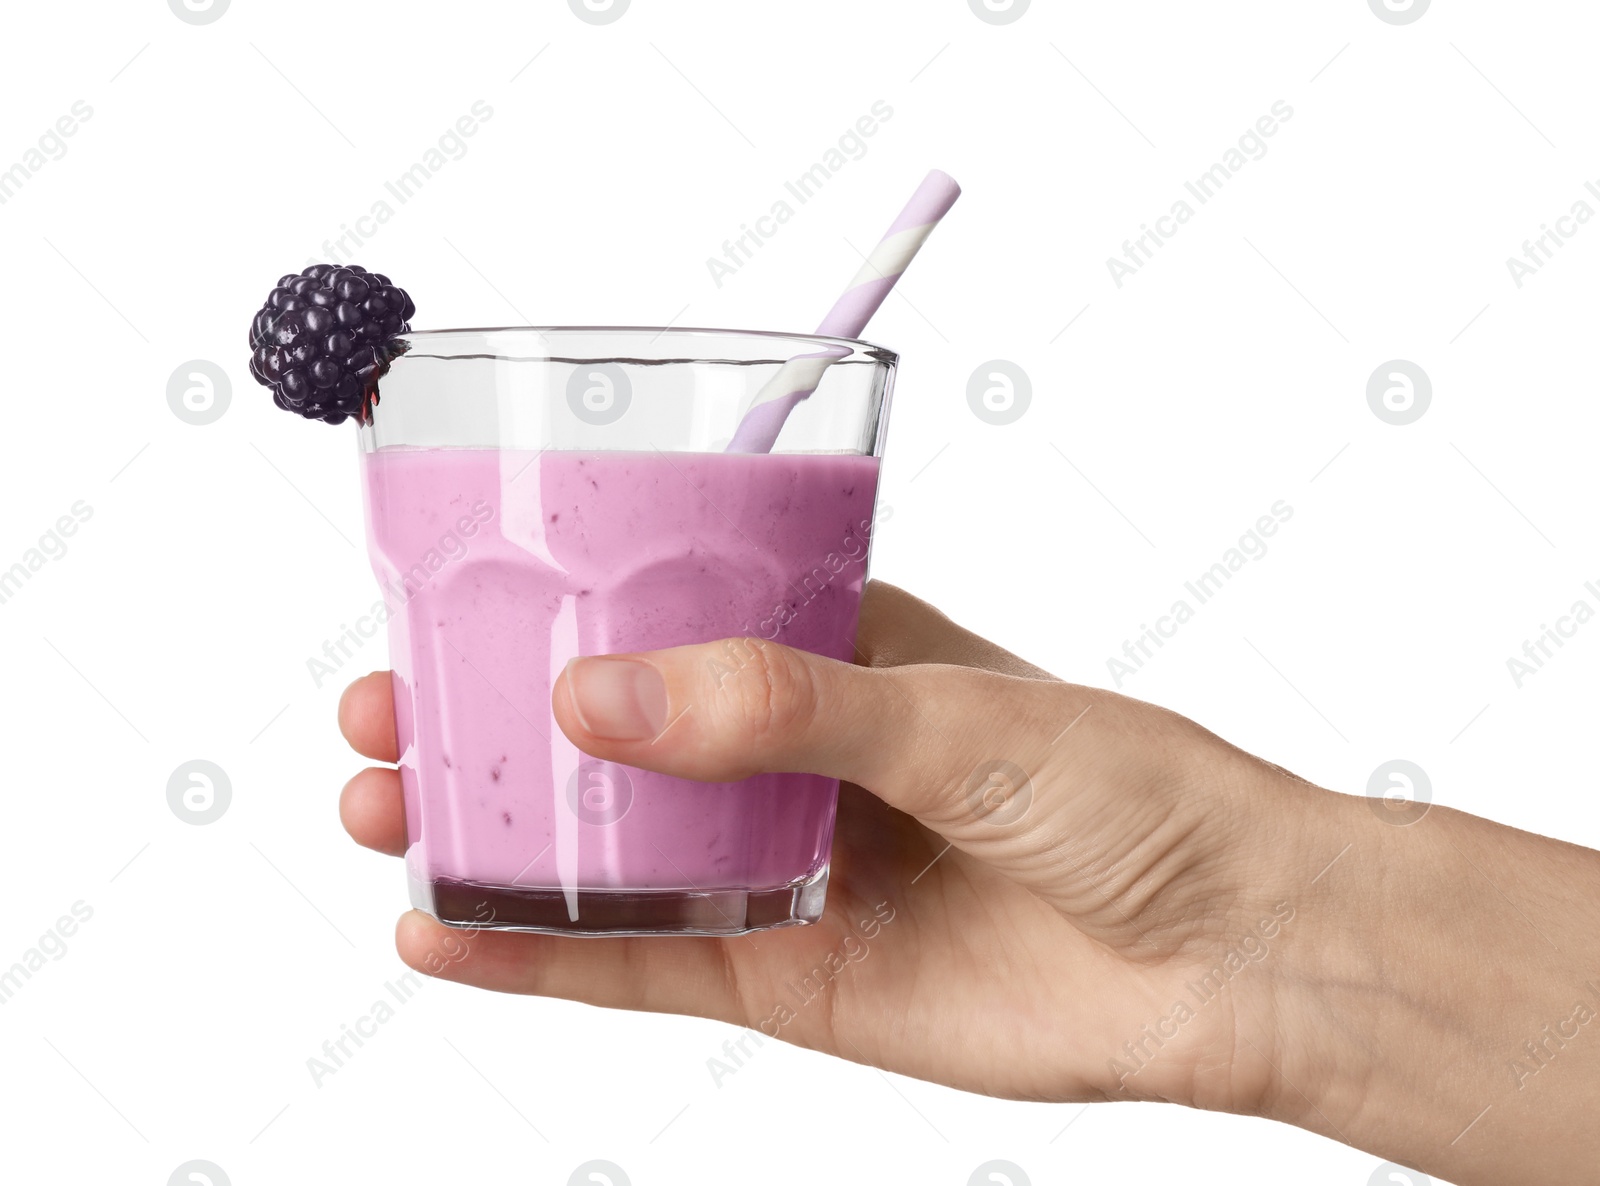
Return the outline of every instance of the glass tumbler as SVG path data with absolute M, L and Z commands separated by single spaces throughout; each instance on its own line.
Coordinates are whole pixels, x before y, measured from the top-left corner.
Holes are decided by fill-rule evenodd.
M 409 333 L 359 434 L 370 560 L 385 594 L 407 838 L 406 867 L 412 903 L 448 925 L 577 934 L 728 934 L 815 921 L 823 910 L 838 783 L 806 773 L 763 774 L 727 784 L 691 781 L 592 758 L 575 749 L 551 717 L 551 689 L 571 658 L 732 639 L 713 662 L 734 673 L 743 659 L 739 639 L 762 638 L 846 661 L 851 658 L 876 514 L 877 482 L 896 356 L 866 342 L 741 331 L 603 328 L 505 328 Z M 792 409 L 770 454 L 729 452 L 726 446 L 757 395 L 790 359 L 826 357 L 815 393 Z

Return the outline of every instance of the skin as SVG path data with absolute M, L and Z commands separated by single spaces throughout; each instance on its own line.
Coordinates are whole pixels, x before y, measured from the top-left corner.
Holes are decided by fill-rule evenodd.
M 1435 806 L 1417 820 L 1368 798 L 1322 790 L 1159 707 L 1060 680 L 964 629 L 910 594 L 874 581 L 866 590 L 855 666 L 747 640 L 734 671 L 723 643 L 624 657 L 625 666 L 571 668 L 552 696 L 557 723 L 584 753 L 691 778 L 725 781 L 760 771 L 810 771 L 843 779 L 826 913 L 818 925 L 755 937 L 574 939 L 493 931 L 456 932 L 413 910 L 397 923 L 398 952 L 415 969 L 491 990 L 569 998 L 601 1006 L 713 1017 L 841 1057 L 991 1096 L 1042 1101 L 1156 1100 L 1280 1119 L 1460 1184 L 1594 1182 L 1600 1145 L 1593 1119 L 1600 1106 L 1600 854 Z M 357 843 L 398 857 L 406 848 L 400 781 L 392 765 L 361 771 L 343 789 L 340 815 Z M 396 761 L 390 675 L 380 671 L 353 682 L 339 704 L 340 728 L 357 752 L 380 763 Z M 813 1001 L 800 1005 L 788 986 L 829 966 L 842 969 Z M 984 798 L 974 792 L 1000 759 L 1024 772 Z

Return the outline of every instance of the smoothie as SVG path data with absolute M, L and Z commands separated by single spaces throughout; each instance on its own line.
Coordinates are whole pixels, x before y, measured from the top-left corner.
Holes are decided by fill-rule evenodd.
M 792 915 L 794 897 L 825 881 L 837 788 L 835 781 L 805 774 L 762 775 L 736 783 L 703 784 L 588 758 L 569 743 L 550 717 L 550 688 L 571 657 L 758 636 L 840 659 L 851 659 L 873 519 L 878 463 L 874 457 L 394 447 L 364 455 L 371 560 L 389 601 L 391 652 L 413 902 L 447 922 L 535 928 L 605 933 L 656 927 L 726 934 Z M 735 643 L 718 662 L 731 674 L 743 654 Z

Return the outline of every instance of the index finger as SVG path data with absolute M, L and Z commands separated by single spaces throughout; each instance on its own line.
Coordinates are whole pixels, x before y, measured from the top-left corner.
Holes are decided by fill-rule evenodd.
M 395 730 L 392 673 L 388 671 L 377 671 L 361 677 L 350 684 L 341 696 L 338 709 L 338 722 L 342 734 L 356 752 L 369 759 L 391 763 L 397 761 L 398 754 Z
M 893 585 L 874 579 L 867 583 L 860 610 L 856 662 L 869 667 L 892 667 L 919 664 L 942 664 L 983 669 L 1025 678 L 1057 681 L 1057 677 L 963 627 L 929 603 Z

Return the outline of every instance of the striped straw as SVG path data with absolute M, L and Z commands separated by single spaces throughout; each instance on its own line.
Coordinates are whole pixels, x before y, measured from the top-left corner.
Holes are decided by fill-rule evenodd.
M 937 169 L 929 173 L 818 327 L 817 337 L 857 338 L 932 231 L 961 193 L 959 185 L 948 175 Z M 758 393 L 727 448 L 729 452 L 758 453 L 770 452 L 791 410 L 814 391 L 827 367 L 850 351 L 838 346 L 790 359 Z

